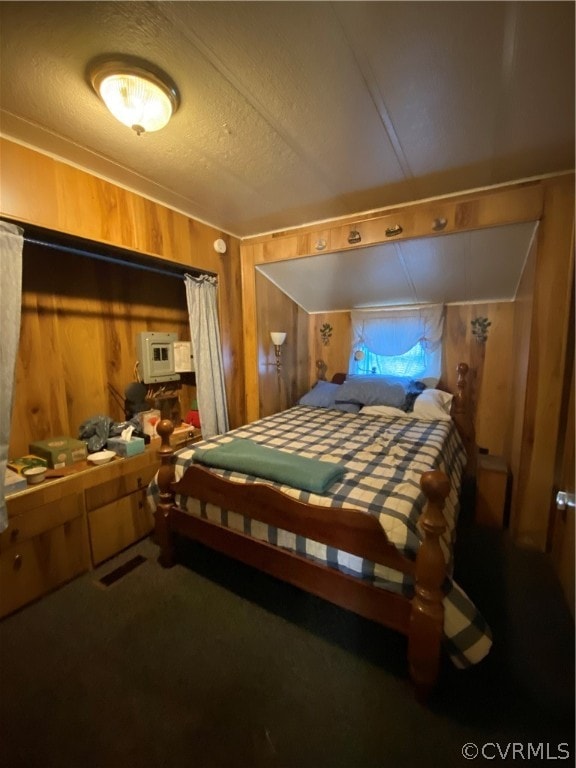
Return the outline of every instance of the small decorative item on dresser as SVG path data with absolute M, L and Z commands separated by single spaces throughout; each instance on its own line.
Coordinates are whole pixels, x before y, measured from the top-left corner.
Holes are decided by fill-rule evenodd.
M 7 467 L 16 472 L 22 474 L 24 470 L 30 467 L 37 467 L 39 466 L 47 468 L 47 460 L 32 454 L 27 454 L 27 455 L 14 459 L 8 460 Z
M 104 450 L 88 455 L 87 460 L 91 463 L 95 465 L 99 465 L 107 463 L 113 459 L 117 454 L 112 450 Z
M 22 474 L 26 479 L 26 480 L 29 485 L 33 485 L 38 484 L 42 482 L 46 479 L 47 467 L 37 466 L 35 467 L 29 467 L 23 470 Z

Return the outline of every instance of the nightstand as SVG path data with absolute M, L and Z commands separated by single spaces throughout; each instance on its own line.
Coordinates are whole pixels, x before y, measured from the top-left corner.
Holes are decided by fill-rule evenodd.
M 492 527 L 503 528 L 507 523 L 507 507 L 510 482 L 510 472 L 506 461 L 503 457 L 489 454 L 480 454 L 478 458 L 476 484 L 476 495 L 475 520 L 478 524 Z

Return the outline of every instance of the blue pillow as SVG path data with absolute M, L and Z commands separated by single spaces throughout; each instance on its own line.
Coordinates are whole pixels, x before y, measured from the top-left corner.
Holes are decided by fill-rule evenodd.
M 359 404 L 351 403 L 345 403 L 335 402 L 332 407 L 337 410 L 350 413 L 358 413 L 361 407 Z
M 361 407 L 358 404 L 350 403 L 337 403 L 336 398 L 337 394 L 341 388 L 341 385 L 329 382 L 320 379 L 311 390 L 300 398 L 299 404 L 315 407 L 330 408 L 352 413 L 357 413 Z
M 383 377 L 369 377 L 355 378 L 348 379 L 341 385 L 336 397 L 336 404 L 355 404 L 359 406 L 370 405 L 385 405 L 402 409 L 405 404 L 407 383 Z
M 320 379 L 311 390 L 300 398 L 299 403 L 301 405 L 329 408 L 334 406 L 336 394 L 341 385 L 321 380 Z

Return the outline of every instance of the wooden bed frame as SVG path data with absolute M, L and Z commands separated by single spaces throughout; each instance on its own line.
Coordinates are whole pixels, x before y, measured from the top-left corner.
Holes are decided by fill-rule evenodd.
M 446 564 L 438 541 L 446 528 L 443 507 L 450 490 L 449 479 L 439 470 L 423 473 L 420 486 L 428 500 L 420 519 L 423 538 L 415 561 L 408 560 L 390 542 L 376 518 L 353 509 L 331 508 L 330 525 L 326 525 L 326 507 L 305 504 L 263 483 L 242 485 L 220 477 L 201 465 L 190 465 L 179 482 L 174 483 L 174 448 L 169 445 L 173 426 L 169 420 L 163 420 L 156 426 L 162 442 L 158 452 L 161 463 L 158 475 L 159 499 L 155 515 L 156 538 L 160 548 L 160 564 L 169 568 L 175 561 L 173 533 L 194 539 L 216 550 L 351 611 L 406 635 L 408 639 L 408 660 L 410 673 L 418 698 L 425 700 L 433 688 L 439 673 L 444 612 L 441 587 L 446 575 Z M 180 510 L 174 503 L 175 493 L 183 494 L 227 509 L 390 567 L 412 577 L 416 585 L 413 599 L 374 586 L 321 564 Z M 458 383 L 452 406 L 452 415 L 466 446 L 468 456 L 467 475 L 474 474 L 475 442 L 467 388 L 468 365 L 461 363 L 458 367 Z

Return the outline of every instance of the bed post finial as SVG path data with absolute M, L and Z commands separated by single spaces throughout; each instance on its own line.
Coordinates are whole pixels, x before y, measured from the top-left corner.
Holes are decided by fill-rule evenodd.
M 420 484 L 428 502 L 418 522 L 425 536 L 417 553 L 415 571 L 415 593 L 413 598 L 410 622 L 408 655 L 411 675 L 418 697 L 423 700 L 427 697 L 438 677 L 444 618 L 443 596 L 442 587 L 446 576 L 447 566 L 440 544 L 440 539 L 447 527 L 443 511 L 445 501 L 450 491 L 450 480 L 440 469 L 423 473 Z
M 161 439 L 161 445 L 157 452 L 160 459 L 161 464 L 157 477 L 157 482 L 159 489 L 159 497 L 155 514 L 155 531 L 157 542 L 160 547 L 159 562 L 165 567 L 173 566 L 174 556 L 170 528 L 170 510 L 174 500 L 174 494 L 171 489 L 171 484 L 175 478 L 173 461 L 174 451 L 170 443 L 170 437 L 174 430 L 172 422 L 165 418 L 157 424 L 156 429 Z

